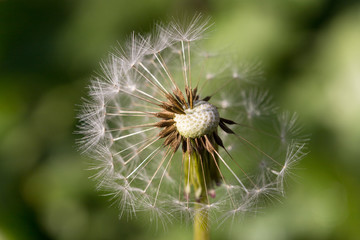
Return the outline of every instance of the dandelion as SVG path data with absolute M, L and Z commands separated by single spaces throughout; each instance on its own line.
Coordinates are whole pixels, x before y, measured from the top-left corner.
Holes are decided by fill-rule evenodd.
M 258 87 L 259 83 L 263 78 L 258 63 L 254 65 L 231 61 L 223 55 L 207 52 L 200 48 L 200 44 L 211 25 L 208 19 L 198 15 L 187 22 L 174 21 L 167 25 L 159 23 L 152 34 L 146 36 L 133 33 L 124 47 L 118 49 L 101 64 L 102 73 L 93 77 L 89 90 L 89 98 L 85 100 L 79 117 L 80 122 L 79 133 L 84 135 L 79 141 L 80 148 L 95 160 L 93 166 L 98 188 L 108 193 L 118 206 L 122 215 L 134 216 L 140 211 L 150 212 L 150 220 L 162 225 L 177 219 L 194 222 L 194 239 L 208 239 L 208 228 L 211 220 L 222 222 L 248 212 L 254 212 L 267 200 L 277 198 L 279 194 L 284 194 L 284 178 L 304 155 L 304 149 L 307 139 L 302 136 L 297 123 L 297 116 L 279 112 L 272 102 L 268 92 Z

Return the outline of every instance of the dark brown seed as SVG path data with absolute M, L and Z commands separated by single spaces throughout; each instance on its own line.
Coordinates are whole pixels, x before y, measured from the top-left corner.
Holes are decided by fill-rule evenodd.
M 184 109 L 180 109 L 172 105 L 171 105 L 168 103 L 163 102 L 161 105 L 158 105 L 161 107 L 167 111 L 168 111 L 179 114 L 184 114 L 186 113 L 182 110 Z
M 234 125 L 232 124 L 237 124 L 237 123 L 231 120 L 223 118 L 220 118 L 220 121 L 227 124 Z
M 200 151 L 202 149 L 202 145 L 199 143 L 199 139 L 197 138 L 195 138 L 196 149 Z
M 193 102 L 192 93 L 191 89 L 187 86 L 185 86 L 185 90 L 189 104 L 191 109 L 193 108 Z
M 197 89 L 198 91 L 197 87 L 195 87 L 192 92 L 193 94 L 193 96 L 197 96 Z
M 199 96 L 197 94 L 197 87 L 193 89 L 192 93 L 192 97 L 193 101 L 198 100 Z
M 206 149 L 209 153 L 213 154 L 213 153 L 215 150 L 209 139 L 207 135 L 204 135 L 205 139 L 205 143 Z
M 173 92 L 173 93 L 175 96 L 179 101 L 180 102 L 187 107 L 187 104 L 183 94 L 179 88 L 176 88 Z
M 167 111 L 164 111 L 156 113 L 154 115 L 159 118 L 168 119 L 173 119 L 175 116 L 176 115 L 172 112 Z
M 175 107 L 180 109 L 183 110 L 183 108 L 176 98 L 170 94 L 166 94 L 167 99 L 171 102 L 171 104 L 175 106 Z
M 182 138 L 182 149 L 183 153 L 185 153 L 187 148 L 187 146 L 186 139 L 184 138 Z
M 235 134 L 233 131 L 222 122 L 220 121 L 219 125 L 221 128 L 223 130 L 227 133 L 231 134 Z
M 155 124 L 156 127 L 167 127 L 172 125 L 176 122 L 172 119 L 168 119 L 170 120 L 162 120 Z
M 212 96 L 207 96 L 201 100 L 205 101 L 209 101 L 210 100 Z
M 166 127 L 158 134 L 160 137 L 161 138 L 167 137 L 169 134 L 176 130 L 176 126 L 175 125 L 171 125 L 171 126 Z
M 174 152 L 176 152 L 179 147 L 181 143 L 181 135 L 177 132 L 176 131 L 176 136 L 174 140 L 171 142 L 171 146 Z
M 224 147 L 222 139 L 220 138 L 216 132 L 214 132 L 213 135 L 214 139 L 216 143 L 217 144 L 223 148 L 225 149 L 225 147 Z
M 190 155 L 192 152 L 192 147 L 190 142 L 190 138 L 186 138 L 187 146 L 187 150 Z
M 171 132 L 164 142 L 163 145 L 166 146 L 172 143 L 176 137 L 176 132 L 174 131 L 172 132 Z

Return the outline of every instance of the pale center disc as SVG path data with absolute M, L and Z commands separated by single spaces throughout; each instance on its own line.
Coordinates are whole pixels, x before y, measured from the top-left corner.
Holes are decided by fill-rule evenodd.
M 188 108 L 184 110 L 186 114 L 175 114 L 174 122 L 176 122 L 176 126 L 178 131 L 183 137 L 190 138 L 196 138 L 214 132 L 219 124 L 220 119 L 218 111 L 216 107 L 209 103 L 205 101 L 195 101 L 194 104 L 193 109 Z

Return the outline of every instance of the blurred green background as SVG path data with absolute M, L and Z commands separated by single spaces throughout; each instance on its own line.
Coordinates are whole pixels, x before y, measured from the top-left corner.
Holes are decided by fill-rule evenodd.
M 124 240 L 157 239 L 192 239 L 191 226 L 184 226 L 178 223 L 169 226 L 166 232 L 141 217 L 132 220 L 118 219 L 118 210 L 94 190 L 94 183 L 88 179 L 87 160 L 77 152 L 74 142 L 76 106 L 86 94 L 86 86 L 91 75 L 99 69 L 99 63 L 118 42 L 123 42 L 131 31 L 148 32 L 156 20 L 166 20 L 170 16 L 185 13 L 203 12 L 210 15 L 215 23 L 208 46 L 214 49 L 231 48 L 235 53 L 250 59 L 258 59 L 263 63 L 267 84 L 279 105 L 286 109 L 298 112 L 307 132 L 312 134 L 310 153 L 297 167 L 294 177 L 288 181 L 287 197 L 260 212 L 257 216 L 247 218 L 231 226 L 212 226 L 212 239 L 268 239 L 272 240 L 303 239 L 360 239 L 360 5 L 360 1 L 340 0 L 271 0 L 256 1 L 216 0 L 136 0 L 130 1 L 108 0 L 0 0 L 0 239 L 120 239 Z

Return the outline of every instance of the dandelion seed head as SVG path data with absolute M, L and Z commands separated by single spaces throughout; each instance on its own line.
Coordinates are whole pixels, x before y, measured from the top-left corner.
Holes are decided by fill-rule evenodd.
M 286 176 L 291 175 L 291 170 L 305 154 L 305 146 L 308 139 L 302 135 L 297 123 L 297 115 L 286 113 L 280 113 L 272 102 L 269 92 L 256 86 L 263 75 L 258 64 L 249 64 L 201 48 L 200 40 L 203 40 L 211 25 L 208 18 L 198 15 L 187 21 L 173 21 L 168 24 L 157 23 L 153 32 L 147 35 L 133 33 L 126 44 L 119 48 L 100 64 L 101 72 L 92 78 L 89 88 L 89 96 L 84 102 L 78 117 L 80 121 L 77 132 L 83 136 L 78 141 L 80 149 L 93 159 L 90 169 L 95 172 L 93 176 L 99 190 L 105 192 L 118 207 L 121 215 L 134 216 L 139 212 L 148 212 L 151 222 L 164 227 L 169 222 L 178 217 L 185 221 L 192 221 L 199 212 L 205 211 L 214 215 L 214 221 L 223 220 L 248 212 L 255 212 L 261 207 L 263 199 L 272 199 L 278 193 L 283 194 Z

